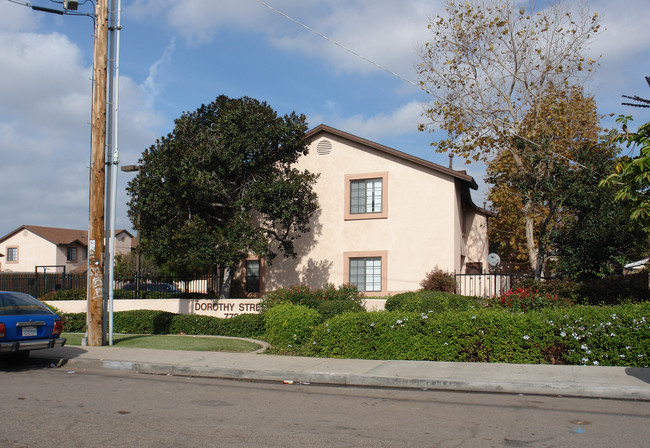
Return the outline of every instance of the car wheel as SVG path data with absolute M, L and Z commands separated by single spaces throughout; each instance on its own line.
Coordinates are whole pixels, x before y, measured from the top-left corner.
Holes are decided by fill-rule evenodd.
M 2 355 L 2 360 L 5 365 L 11 366 L 15 366 L 20 365 L 26 362 L 29 356 L 30 351 L 23 351 L 14 353 Z

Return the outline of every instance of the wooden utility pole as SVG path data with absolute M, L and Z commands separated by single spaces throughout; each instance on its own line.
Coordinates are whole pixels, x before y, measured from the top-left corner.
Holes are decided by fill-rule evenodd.
M 103 325 L 104 310 L 103 301 L 103 291 L 105 236 L 104 227 L 105 168 L 106 125 L 107 113 L 107 53 L 108 31 L 108 0 L 96 0 L 95 17 L 95 31 L 93 61 L 92 125 L 91 136 L 90 191 L 88 245 L 87 316 L 87 346 L 100 346 L 104 344 L 105 335 Z

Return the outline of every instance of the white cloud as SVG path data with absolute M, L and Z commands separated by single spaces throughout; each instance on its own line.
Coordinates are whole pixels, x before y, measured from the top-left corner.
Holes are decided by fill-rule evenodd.
M 21 30 L 21 31 L 32 30 L 38 26 L 39 20 L 39 16 L 33 13 L 31 9 L 22 5 L 4 1 L 0 3 L 0 30 L 10 31 L 9 32 Z
M 86 63 L 79 47 L 63 34 L 56 33 L 20 32 L 0 21 L 0 66 L 3 72 L 0 87 L 0 151 L 2 157 L 3 174 L 0 178 L 0 188 L 10 200 L 3 201 L 3 218 L 0 224 L 0 234 L 5 234 L 23 224 L 46 225 L 77 228 L 86 228 L 88 221 L 88 196 L 91 101 L 91 67 Z M 146 100 L 145 90 L 127 77 L 121 77 L 120 142 L 124 159 L 132 163 L 136 162 L 142 150 L 155 141 L 165 120 L 154 110 L 144 108 Z M 0 18 L 7 9 L 6 4 L 0 4 Z M 125 228 L 129 224 L 122 218 L 121 226 Z M 30 21 L 24 26 L 31 30 Z
M 416 60 L 416 45 L 427 38 L 427 18 L 441 9 L 442 0 L 429 1 L 417 0 L 396 2 L 392 0 L 361 0 L 353 2 L 343 2 L 332 0 L 305 2 L 301 0 L 266 0 L 266 4 L 365 57 L 410 79 L 415 77 L 413 67 Z M 257 1 L 235 2 L 228 0 L 188 0 L 181 2 L 142 0 L 131 6 L 130 12 L 138 17 L 150 19 L 162 14 L 169 24 L 188 40 L 194 43 L 209 43 L 221 31 L 228 29 L 241 29 L 263 34 L 272 45 L 287 51 L 296 51 L 325 60 L 335 71 L 368 73 L 378 69 L 333 43 L 325 40 Z
M 143 88 L 147 95 L 145 105 L 145 107 L 149 109 L 153 108 L 155 100 L 162 90 L 162 85 L 165 81 L 160 79 L 161 75 L 166 72 L 169 68 L 172 60 L 172 56 L 175 48 L 175 39 L 172 38 L 159 59 L 150 66 L 148 76 L 143 84 Z
M 373 140 L 377 140 L 386 137 L 398 136 L 416 131 L 424 107 L 423 103 L 416 101 L 412 101 L 402 106 L 388 114 L 379 114 L 369 117 L 364 117 L 359 115 L 352 117 L 338 120 L 334 126 L 356 135 Z

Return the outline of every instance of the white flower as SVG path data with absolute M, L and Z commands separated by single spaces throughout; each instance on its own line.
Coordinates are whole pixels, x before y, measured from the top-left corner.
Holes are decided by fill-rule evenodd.
M 589 361 L 589 359 L 585 357 L 580 360 L 584 363 L 585 363 Z
M 615 333 L 611 333 L 610 335 L 611 337 L 615 337 L 616 336 Z
M 586 350 L 589 348 L 584 344 L 582 344 L 581 347 L 581 349 Z
M 329 327 L 327 330 L 328 333 L 332 331 L 331 330 Z
M 621 353 L 620 358 L 625 358 L 625 356 L 626 355 L 622 354 Z
M 528 340 L 531 338 L 527 335 L 524 335 L 523 338 L 524 340 Z
M 376 326 L 375 325 L 375 323 L 373 322 L 369 325 L 372 327 Z
M 599 363 L 596 359 L 596 361 L 593 361 L 593 365 L 597 365 L 595 366 L 599 365 Z
M 562 331 L 560 334 L 561 337 L 566 337 L 566 332 Z
M 475 314 L 473 317 L 472 315 L 472 319 L 476 319 L 476 318 Z

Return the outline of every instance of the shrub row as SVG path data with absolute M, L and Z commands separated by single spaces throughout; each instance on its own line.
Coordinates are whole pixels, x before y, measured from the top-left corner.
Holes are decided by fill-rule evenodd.
M 640 302 L 650 300 L 650 292 L 648 288 L 648 272 L 644 271 L 640 273 L 609 278 L 583 280 L 561 279 L 555 279 L 540 281 L 529 279 L 519 280 L 514 288 L 532 288 L 537 290 L 541 293 L 555 295 L 575 303 L 593 305 L 616 305 L 627 302 Z
M 47 293 L 41 296 L 39 300 L 46 301 L 69 300 L 86 300 L 87 290 L 80 288 L 72 288 L 74 289 L 69 289 L 53 291 Z
M 500 296 L 489 299 L 483 302 L 488 307 L 500 307 L 508 309 L 518 310 L 522 311 L 537 310 L 550 307 L 568 307 L 574 305 L 571 300 L 556 294 L 541 291 L 534 287 L 518 287 L 520 288 L 508 291 Z
M 175 314 L 162 311 L 142 310 L 114 312 L 113 328 L 115 333 L 132 334 L 177 334 L 200 335 L 214 335 L 253 338 L 257 338 L 264 334 L 264 325 L 263 316 L 258 314 L 244 314 L 231 318 L 226 319 L 200 315 L 193 315 Z M 64 332 L 86 332 L 86 313 L 74 313 L 72 314 L 63 314 Z
M 287 288 L 281 288 L 268 293 L 260 303 L 261 311 L 265 312 L 277 305 L 287 303 L 306 306 L 310 308 L 318 310 L 323 314 L 328 315 L 339 314 L 346 311 L 363 311 L 363 300 L 356 286 L 351 284 L 342 285 L 337 288 L 333 284 L 328 284 L 325 288 L 319 289 L 312 289 L 304 285 L 294 285 Z
M 369 359 L 425 360 L 459 362 L 547 363 L 556 364 L 626 366 L 647 367 L 650 363 L 650 302 L 606 307 L 577 306 L 565 309 L 551 308 L 523 313 L 517 313 L 504 309 L 474 309 L 466 311 L 435 313 L 392 312 L 351 313 L 336 316 L 317 325 L 309 338 L 303 335 L 318 321 L 317 316 L 310 316 L 309 324 L 300 320 L 295 330 L 290 325 L 293 315 L 300 315 L 298 310 L 287 307 L 276 312 L 285 316 L 274 316 L 274 323 L 267 324 L 267 334 L 271 325 L 282 325 L 283 336 L 276 340 L 285 350 L 312 356 Z
M 436 291 L 421 290 L 423 291 L 401 293 L 388 298 L 384 308 L 389 311 L 422 312 L 427 313 L 459 310 L 466 310 L 481 306 L 481 299 L 476 297 L 470 297 Z

